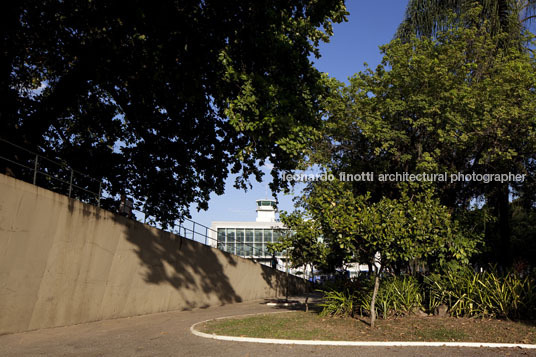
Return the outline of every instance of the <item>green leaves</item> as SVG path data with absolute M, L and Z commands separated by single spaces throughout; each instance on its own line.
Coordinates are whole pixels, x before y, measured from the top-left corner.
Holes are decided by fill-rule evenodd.
M 111 196 L 123 191 L 143 202 L 146 212 L 165 225 L 187 213 L 191 202 L 204 210 L 211 193 L 222 194 L 226 178 L 230 172 L 238 174 L 237 186 L 246 188 L 252 174 L 258 180 L 263 174 L 258 164 L 270 160 L 274 167 L 272 188 L 277 191 L 287 185 L 277 177 L 299 165 L 317 137 L 321 123 L 318 100 L 326 90 L 320 75 L 308 57 L 318 54 L 317 45 L 330 37 L 332 22 L 345 21 L 346 12 L 343 1 L 289 1 L 285 2 L 231 1 L 219 2 L 166 0 L 155 3 L 133 0 L 126 6 L 112 2 L 97 2 L 47 0 L 38 2 L 18 2 L 5 6 L 6 31 L 1 39 L 5 58 L 0 67 L 2 95 L 10 104 L 0 109 L 0 124 L 2 135 L 52 157 L 59 156 L 76 165 L 77 169 L 104 180 Z M 47 86 L 39 93 L 30 92 L 43 82 Z
M 332 251 L 338 251 L 343 260 L 371 263 L 376 252 L 380 253 L 382 265 L 392 268 L 401 263 L 417 260 L 428 262 L 430 268 L 437 269 L 453 260 L 463 263 L 468 263 L 469 257 L 476 252 L 479 234 L 465 232 L 457 221 L 453 220 L 450 211 L 435 198 L 430 190 L 409 194 L 407 190 L 402 191 L 401 197 L 397 199 L 383 198 L 376 202 L 372 201 L 370 195 L 355 195 L 348 183 L 335 181 L 317 182 L 312 185 L 301 203 L 315 225 L 321 227 L 323 237 Z
M 524 174 L 531 178 L 523 182 L 501 184 L 459 180 L 454 182 L 442 180 L 403 183 L 383 180 L 355 183 L 347 189 L 356 196 L 371 195 L 371 203 L 378 204 L 386 199 L 401 200 L 404 190 L 423 193 L 430 189 L 458 220 L 468 213 L 476 199 L 489 206 L 496 217 L 502 217 L 497 229 L 487 229 L 487 242 L 492 243 L 501 263 L 508 264 L 508 256 L 509 228 L 508 194 L 523 196 L 526 202 L 536 202 L 531 183 L 536 173 L 534 163 L 536 159 L 536 104 L 534 88 L 536 88 L 536 62 L 532 53 L 522 46 L 498 46 L 506 35 L 489 31 L 486 23 L 476 26 L 479 8 L 468 10 L 467 26 L 454 26 L 436 30 L 434 38 L 410 36 L 403 41 L 396 39 L 382 47 L 383 61 L 376 69 L 368 69 L 351 77 L 348 85 L 328 80 L 330 97 L 324 100 L 325 114 L 327 121 L 324 144 L 318 146 L 320 161 L 338 177 L 338 173 L 353 174 L 363 172 L 386 173 L 473 174 Z M 446 255 L 446 250 L 437 258 L 442 262 L 450 257 L 467 262 L 471 249 L 463 249 L 463 253 L 451 251 Z M 479 222 L 465 222 L 464 230 L 479 229 L 478 237 L 485 227 Z M 460 247 L 463 239 L 453 237 L 453 246 Z M 422 233 L 418 228 L 410 232 L 416 236 Z M 500 232 L 500 239 L 493 239 L 494 231 Z M 385 206 L 381 211 L 383 215 L 390 216 Z M 532 37 L 523 35 L 524 40 L 530 41 Z
M 291 262 L 293 267 L 298 267 L 312 265 L 322 265 L 325 261 L 325 257 L 326 251 L 325 246 L 322 240 L 322 232 L 318 221 L 312 219 L 300 211 L 295 211 L 289 214 L 285 212 L 280 212 L 280 219 L 287 229 L 282 236 L 278 243 L 271 244 L 269 248 L 271 252 L 286 252 Z
M 439 36 L 441 32 L 453 27 L 469 27 L 478 24 L 487 27 L 491 34 L 503 33 L 507 35 L 506 39 L 519 42 L 522 37 L 522 32 L 533 24 L 533 14 L 536 7 L 534 1 L 495 0 L 412 0 L 408 2 L 404 20 L 399 26 L 396 36 L 407 41 L 413 35 L 430 37 L 431 36 Z
M 323 301 L 319 306 L 322 307 L 321 316 L 353 317 L 355 308 L 354 306 L 355 302 L 356 296 L 348 290 L 339 292 L 335 290 L 329 290 L 327 291 L 319 290 L 324 294 Z
M 475 273 L 472 269 L 467 268 L 463 269 L 446 269 L 442 275 L 432 275 L 424 278 L 424 287 L 427 293 L 428 309 L 432 311 L 441 304 L 446 304 L 449 308 L 449 313 L 453 316 L 515 318 L 529 319 L 534 316 L 536 301 L 535 276 L 531 275 L 521 276 L 513 272 L 502 274 L 493 269 L 489 271 Z

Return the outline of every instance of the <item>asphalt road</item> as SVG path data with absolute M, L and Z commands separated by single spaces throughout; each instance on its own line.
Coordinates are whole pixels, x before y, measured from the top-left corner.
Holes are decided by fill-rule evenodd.
M 404 347 L 348 347 L 284 345 L 228 342 L 202 338 L 191 334 L 190 326 L 197 322 L 217 317 L 261 312 L 276 311 L 276 308 L 266 306 L 262 300 L 189 311 L 178 311 L 111 320 L 0 336 L 0 356 L 279 356 L 331 356 L 335 357 L 350 356 L 435 356 L 536 356 L 536 350 L 441 347 L 424 348 Z

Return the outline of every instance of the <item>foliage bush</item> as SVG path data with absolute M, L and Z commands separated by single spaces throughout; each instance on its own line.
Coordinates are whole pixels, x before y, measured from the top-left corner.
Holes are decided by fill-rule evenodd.
M 359 310 L 361 314 L 370 310 L 370 304 L 373 287 L 373 279 L 369 277 L 362 277 L 355 279 L 348 279 L 346 282 L 340 281 L 328 283 L 329 289 L 319 290 L 324 293 L 324 303 L 319 305 L 323 308 L 322 315 L 353 316 L 355 311 Z M 402 276 L 385 278 L 381 283 L 377 299 L 377 313 L 385 318 L 390 316 L 410 314 L 421 307 L 422 299 L 421 288 L 416 278 L 406 275 Z M 344 289 L 337 290 L 338 287 Z
M 376 313 L 384 318 L 395 316 L 406 315 L 411 314 L 420 309 L 422 305 L 422 299 L 421 286 L 415 277 L 406 275 L 383 278 L 378 293 L 376 305 Z M 370 290 L 360 296 L 360 308 L 362 312 L 370 310 L 370 303 L 372 296 L 372 282 Z
M 424 287 L 427 298 L 427 310 L 432 311 L 441 304 L 447 305 L 451 316 L 514 318 L 530 319 L 536 317 L 536 284 L 535 275 L 522 275 L 511 272 L 501 273 L 494 270 L 477 273 L 468 268 L 447 271 L 441 275 L 431 275 L 424 278 Z
M 324 302 L 320 305 L 323 309 L 320 314 L 322 316 L 337 316 L 344 317 L 349 316 L 354 317 L 354 303 L 356 299 L 355 295 L 348 290 L 339 292 L 335 290 L 330 290 L 328 291 L 323 291 L 324 295 Z
M 417 277 L 406 275 L 384 277 L 381 282 L 377 298 L 376 313 L 384 318 L 411 314 L 421 310 L 432 313 L 441 305 L 446 305 L 451 316 L 460 317 L 487 317 L 521 319 L 536 319 L 536 275 L 523 275 L 512 272 L 500 273 L 494 269 L 480 273 L 476 273 L 470 268 L 449 269 L 442 274 L 434 274 L 422 277 L 421 282 Z M 324 293 L 324 299 L 322 315 L 343 316 L 353 316 L 357 310 L 362 314 L 369 312 L 372 293 L 373 281 L 369 276 L 345 281 L 332 282 L 328 289 L 319 290 Z

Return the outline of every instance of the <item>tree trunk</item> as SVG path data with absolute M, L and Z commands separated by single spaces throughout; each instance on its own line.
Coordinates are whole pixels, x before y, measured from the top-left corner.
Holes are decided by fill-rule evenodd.
M 370 316 L 371 318 L 370 325 L 374 329 L 376 317 L 375 304 L 378 291 L 379 287 L 379 270 L 374 264 L 374 270 L 375 280 L 374 287 L 371 304 L 370 307 Z
M 499 0 L 498 3 L 498 13 L 500 25 L 500 30 L 507 32 L 509 29 L 509 14 L 510 2 L 506 0 Z
M 494 224 L 489 226 L 486 233 L 487 239 L 491 244 L 492 250 L 492 256 L 502 269 L 507 269 L 512 263 L 512 257 L 510 237 L 511 233 L 510 226 L 509 187 L 508 184 L 502 184 L 496 186 L 489 196 L 489 203 L 493 208 L 493 213 L 497 220 Z
M 289 262 L 288 253 L 287 251 L 286 268 L 286 297 L 285 301 L 288 302 L 289 294 Z
M 500 235 L 500 243 L 499 245 L 501 254 L 499 255 L 501 264 L 505 269 L 511 266 L 512 262 L 512 258 L 510 237 L 511 233 L 510 228 L 510 218 L 509 195 L 509 189 L 508 185 L 504 185 L 500 190 L 498 196 L 498 219 Z
M 309 284 L 306 283 L 306 290 L 305 295 L 306 293 L 305 302 L 305 312 L 308 312 L 308 307 L 309 289 Z M 306 275 L 307 269 L 307 263 L 304 267 L 304 274 L 306 282 L 308 281 L 307 278 L 307 273 Z

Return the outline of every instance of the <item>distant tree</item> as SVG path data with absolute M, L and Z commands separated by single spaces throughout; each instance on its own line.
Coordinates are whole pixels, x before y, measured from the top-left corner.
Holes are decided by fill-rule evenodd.
M 4 104 L 0 108 L 0 131 L 2 136 L 48 156 L 61 157 L 78 169 L 107 182 L 109 192 L 116 194 L 122 191 L 144 201 L 147 212 L 165 224 L 188 212 L 189 203 L 196 202 L 199 208 L 206 208 L 210 193 L 222 194 L 229 171 L 239 174 L 236 185 L 245 188 L 251 175 L 259 179 L 262 174 L 260 167 L 268 160 L 272 162 L 273 190 L 283 187 L 278 173 L 295 167 L 317 133 L 320 123 L 317 98 L 325 91 L 309 57 L 318 55 L 319 41 L 327 41 L 332 33 L 332 23 L 345 20 L 346 11 L 343 0 L 313 1 L 170 1 L 96 1 L 23 0 L 2 2 L 0 10 L 0 94 Z
M 281 222 L 284 224 L 285 228 L 279 242 L 273 243 L 269 245 L 269 251 L 275 254 L 283 252 L 293 268 L 298 268 L 303 267 L 304 271 L 304 278 L 307 278 L 308 269 L 314 281 L 314 268 L 324 263 L 327 250 L 322 240 L 322 232 L 317 221 L 311 219 L 302 211 L 296 211 L 289 213 L 282 211 L 280 215 Z M 306 311 L 308 311 L 308 294 L 305 301 L 306 307 Z
M 322 231 L 318 222 L 307 216 L 305 212 L 301 211 L 296 211 L 289 213 L 284 211 L 280 213 L 280 219 L 285 227 L 284 233 L 279 242 L 270 245 L 271 252 L 286 252 L 293 268 L 303 267 L 306 273 L 308 269 L 312 274 L 315 266 L 323 263 L 326 250 L 322 240 Z

